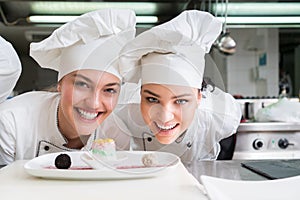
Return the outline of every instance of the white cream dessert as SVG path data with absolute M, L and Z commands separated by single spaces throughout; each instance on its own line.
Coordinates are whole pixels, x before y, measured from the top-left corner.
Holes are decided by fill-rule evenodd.
M 146 154 L 142 157 L 142 161 L 144 165 L 144 166 L 149 167 L 153 167 L 158 165 L 158 162 L 156 157 L 154 153 L 149 153 L 151 154 Z
M 98 139 L 94 141 L 92 145 L 92 149 L 91 151 L 95 157 L 104 160 L 116 160 L 116 148 L 114 140 L 110 138 L 105 138 L 107 139 Z

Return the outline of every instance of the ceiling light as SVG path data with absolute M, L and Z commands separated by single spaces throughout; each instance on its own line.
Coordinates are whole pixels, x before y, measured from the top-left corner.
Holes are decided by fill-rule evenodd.
M 300 24 L 300 16 L 298 17 L 278 17 L 270 16 L 272 17 L 267 16 L 269 17 L 227 17 L 226 22 L 228 24 Z M 225 22 L 225 17 L 216 17 L 218 18 L 223 22 Z
M 31 13 L 37 15 L 41 14 L 58 15 L 64 15 L 62 14 L 71 15 L 79 15 L 88 12 L 100 9 L 114 8 L 125 9 L 131 9 L 135 11 L 137 15 L 150 15 L 157 12 L 157 4 L 149 2 L 85 2 L 68 2 L 62 1 L 64 2 L 48 1 L 38 1 L 36 2 L 32 2 L 30 7 Z
M 254 17 L 227 17 L 226 20 L 227 26 L 230 28 L 237 27 L 235 28 L 241 27 L 239 28 L 246 27 L 256 27 L 275 28 L 298 27 L 300 27 L 300 16 L 286 17 L 287 16 L 278 17 L 272 16 L 260 17 L 256 17 L 252 16 Z M 224 23 L 225 21 L 225 17 L 216 17 L 219 19 Z
M 30 23 L 57 23 L 59 24 L 68 22 L 77 18 L 79 16 L 73 16 L 75 15 L 70 16 L 66 15 L 67 16 L 46 15 L 35 15 L 27 17 L 27 21 Z M 142 24 L 154 24 L 158 22 L 158 17 L 156 16 L 137 16 L 136 18 L 136 22 Z
M 227 11 L 228 16 L 253 16 L 258 15 L 263 16 L 267 15 L 268 16 L 272 15 L 284 16 L 282 15 L 289 16 L 300 15 L 300 3 L 286 2 L 254 2 L 256 3 L 250 2 L 236 3 L 231 2 L 233 3 L 228 3 L 228 13 Z M 215 3 L 212 7 L 212 11 L 218 16 L 223 15 L 225 11 L 225 3 Z

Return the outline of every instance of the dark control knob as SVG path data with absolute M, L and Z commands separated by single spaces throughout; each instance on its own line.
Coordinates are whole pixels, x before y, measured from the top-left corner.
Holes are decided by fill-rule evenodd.
M 289 145 L 295 145 L 291 143 L 289 143 L 289 142 L 286 138 L 282 138 L 284 139 L 280 139 L 278 142 L 278 146 L 282 149 L 286 149 Z
M 262 148 L 264 144 L 263 145 L 263 140 L 261 139 L 257 139 L 255 140 L 254 140 L 253 144 L 253 148 L 257 150 L 261 149 Z

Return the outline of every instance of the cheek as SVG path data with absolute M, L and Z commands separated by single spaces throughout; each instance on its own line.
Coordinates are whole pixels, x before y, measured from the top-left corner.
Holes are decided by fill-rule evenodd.
M 84 92 L 74 89 L 76 88 L 71 88 L 67 91 L 65 91 L 65 97 L 68 102 L 72 105 L 75 105 L 80 102 L 84 99 L 86 98 L 87 94 Z
M 186 107 L 186 108 L 181 109 L 182 113 L 181 111 L 182 118 L 183 120 L 182 119 L 183 124 L 186 124 L 184 125 L 189 126 L 192 121 L 194 117 L 195 112 L 197 108 L 197 104 L 193 105 L 191 105 Z
M 99 102 L 100 100 L 102 104 L 103 103 L 108 110 L 113 110 L 116 106 L 118 102 L 118 99 L 119 95 L 114 95 L 112 96 L 102 96 L 103 98 L 100 97 L 99 100 Z
M 67 104 L 72 105 L 74 100 L 74 92 L 72 87 L 68 87 L 70 88 L 63 88 L 61 91 L 61 101 L 64 103 L 62 104 Z
M 112 106 L 110 106 L 111 110 L 115 108 L 118 102 L 118 95 L 116 95 L 112 98 L 111 97 L 110 103 L 111 101 L 110 105 Z
M 150 106 L 149 106 L 146 104 L 145 103 L 141 103 L 140 107 L 141 105 L 141 112 L 143 117 L 146 122 L 148 122 L 150 119 L 151 118 L 149 110 L 150 110 Z

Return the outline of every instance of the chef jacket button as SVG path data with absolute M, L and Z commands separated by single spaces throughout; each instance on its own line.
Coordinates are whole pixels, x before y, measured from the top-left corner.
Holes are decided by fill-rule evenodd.
M 50 147 L 48 146 L 44 146 L 44 150 L 47 151 L 49 151 Z
M 151 142 L 152 140 L 151 136 L 150 138 L 149 136 L 147 139 L 148 142 Z
M 188 148 L 191 148 L 192 147 L 192 143 L 190 142 L 188 142 L 187 145 Z

